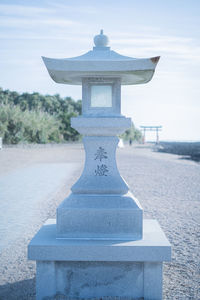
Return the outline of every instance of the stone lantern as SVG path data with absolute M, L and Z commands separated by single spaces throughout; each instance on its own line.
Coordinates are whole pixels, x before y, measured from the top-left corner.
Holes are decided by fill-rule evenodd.
M 120 175 L 116 163 L 116 149 L 119 140 L 117 136 L 121 134 L 131 126 L 131 119 L 121 115 L 121 85 L 129 85 L 145 83 L 151 80 L 159 57 L 144 59 L 137 59 L 120 55 L 108 47 L 108 37 L 102 32 L 94 38 L 95 48 L 82 56 L 66 59 L 54 59 L 42 57 L 51 77 L 55 82 L 65 84 L 82 85 L 82 115 L 71 119 L 71 126 L 84 136 L 83 139 L 86 155 L 84 170 L 81 176 L 71 189 L 71 193 L 61 204 L 57 209 L 57 220 L 48 220 L 30 243 L 28 253 L 29 259 L 36 260 L 37 264 L 36 285 L 37 300 L 42 299 L 60 294 L 67 299 L 81 298 L 86 299 L 100 299 L 104 297 L 134 299 L 142 297 L 153 300 L 162 299 L 162 262 L 170 260 L 171 247 L 163 232 L 155 220 L 143 220 L 143 211 L 137 199 L 130 193 L 128 185 Z

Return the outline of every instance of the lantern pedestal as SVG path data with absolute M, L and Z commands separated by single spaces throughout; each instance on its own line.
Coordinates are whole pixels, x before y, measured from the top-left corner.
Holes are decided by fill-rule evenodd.
M 162 265 L 163 261 L 169 261 L 171 254 L 171 247 L 162 230 L 156 220 L 144 220 L 143 239 L 135 241 L 106 240 L 84 239 L 63 239 L 57 238 L 56 231 L 56 220 L 48 220 L 33 239 L 29 245 L 29 259 L 37 261 L 36 288 L 37 300 L 48 299 L 47 297 L 53 297 L 60 295 L 62 299 L 101 299 L 104 297 L 127 299 L 137 299 L 142 298 L 155 300 L 162 299 Z

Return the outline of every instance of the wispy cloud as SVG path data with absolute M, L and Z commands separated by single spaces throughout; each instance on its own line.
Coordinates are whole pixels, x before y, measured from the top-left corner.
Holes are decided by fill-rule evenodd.
M 187 43 L 193 41 L 193 39 L 192 38 L 188 38 L 176 36 L 162 35 L 163 36 L 156 34 L 152 35 L 143 35 L 139 34 L 135 35 L 129 35 L 129 38 L 126 37 L 124 38 L 119 39 L 115 38 L 111 40 L 113 40 L 113 42 L 123 45 L 129 43 L 127 44 L 133 45 L 131 44 L 137 45 L 146 44 L 151 43 L 149 44 L 156 43 L 164 43 L 162 42 L 169 43 Z
M 200 42 L 192 38 L 176 36 L 162 35 L 155 34 L 153 35 L 141 36 L 137 36 L 133 35 L 132 37 L 126 38 L 128 37 L 118 39 L 116 38 L 112 40 L 112 43 L 126 55 L 138 55 L 141 57 L 148 55 L 163 55 L 173 57 L 177 59 L 186 60 L 192 60 L 200 63 Z
M 36 18 L 25 18 L 7 17 L 2 17 L 0 20 L 0 26 L 2 27 L 18 29 L 25 28 L 39 28 L 44 25 L 44 26 L 69 27 L 74 26 L 78 24 L 78 22 L 71 20 L 64 19 L 58 18 L 40 18 L 42 19 Z
M 80 23 L 77 20 L 71 19 L 68 17 L 64 17 L 57 14 L 55 10 L 52 6 L 42 7 L 37 6 L 21 5 L 9 4 L 11 5 L 0 4 L 0 25 L 4 30 L 9 29 L 14 29 L 15 31 L 23 29 L 25 30 L 33 28 L 34 29 L 41 29 L 42 26 L 48 27 L 63 28 L 75 26 Z
M 93 5 L 94 6 L 88 5 L 76 5 L 72 4 L 72 5 L 67 4 L 59 3 L 55 1 L 54 3 L 51 3 L 52 7 L 57 10 L 60 11 L 67 11 L 73 13 L 90 14 L 94 14 L 99 13 L 99 10 Z
M 25 5 L 21 5 L 9 4 L 11 5 L 5 4 L 0 4 L 0 14 L 3 16 L 12 16 L 27 17 L 40 16 L 45 14 L 54 13 L 54 12 L 53 8 L 48 7 L 44 7 Z
M 0 37 L 6 39 L 26 39 L 65 40 L 74 41 L 77 39 L 81 42 L 87 42 L 87 34 L 81 32 L 78 34 L 75 29 L 80 29 L 82 26 L 81 22 L 73 17 L 73 13 L 94 14 L 98 12 L 96 7 L 88 5 L 83 6 L 60 2 L 56 2 L 50 1 L 45 7 L 39 6 L 27 5 L 27 1 L 25 5 L 7 4 L 0 4 L 0 15 L 1 13 L 0 24 L 1 28 L 5 29 L 0 32 Z M 152 26 L 137 26 L 133 35 L 131 32 L 111 32 L 112 39 L 111 42 L 111 47 L 120 51 L 124 54 L 130 56 L 136 56 L 143 57 L 151 55 L 165 55 L 185 60 L 195 60 L 200 61 L 200 45 L 193 38 L 176 36 L 161 35 L 158 27 Z M 72 30 L 71 35 L 65 33 L 67 29 Z M 71 19 L 68 15 L 72 12 Z M 61 12 L 65 12 L 64 16 Z

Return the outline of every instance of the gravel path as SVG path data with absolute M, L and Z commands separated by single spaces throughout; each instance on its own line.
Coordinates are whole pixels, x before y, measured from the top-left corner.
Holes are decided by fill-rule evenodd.
M 15 173 L 17 182 L 19 177 L 24 178 L 30 170 L 37 171 L 45 170 L 45 173 L 53 171 L 55 172 L 61 171 L 61 177 L 59 174 L 60 184 L 56 184 L 54 192 L 50 187 L 51 193 L 47 192 L 49 185 L 49 181 L 45 175 L 38 174 L 38 178 L 34 178 L 33 185 L 29 185 L 30 192 L 34 192 L 37 182 L 40 186 L 40 189 L 44 188 L 46 192 L 41 192 L 44 198 L 42 200 L 36 189 L 35 192 L 39 196 L 40 200 L 35 208 L 34 206 L 36 199 L 33 195 L 27 201 L 32 203 L 21 203 L 21 211 L 28 207 L 34 208 L 34 212 L 29 221 L 28 226 L 24 226 L 24 222 L 21 221 L 20 230 L 16 230 L 17 234 L 22 231 L 21 225 L 23 228 L 23 235 L 14 237 L 12 233 L 9 245 L 7 245 L 7 241 L 4 234 L 0 240 L 0 300 L 24 300 L 35 299 L 35 262 L 31 261 L 27 261 L 27 246 L 32 238 L 40 228 L 45 221 L 49 218 L 55 217 L 57 205 L 68 195 L 71 185 L 74 183 L 81 172 L 81 164 L 84 160 L 84 154 L 81 147 L 76 145 L 67 146 L 28 148 L 13 148 L 3 149 L 0 153 L 0 182 L 4 183 L 4 187 L 0 194 L 0 213 L 12 215 L 14 219 L 11 225 L 8 219 L 8 227 L 13 226 L 18 218 L 11 212 L 5 212 L 2 208 L 7 206 L 1 196 L 6 194 L 6 189 L 11 196 L 12 194 L 12 186 L 10 186 L 10 190 L 5 178 L 12 179 Z M 21 189 L 19 185 L 15 185 L 16 198 L 24 198 L 27 191 L 27 186 L 25 187 L 26 192 L 21 194 Z M 69 170 L 68 166 L 72 167 L 73 164 L 73 169 L 69 174 L 63 170 L 64 165 Z M 7 230 L 3 227 L 4 223 L 0 218 L 0 227 L 3 233 Z M 27 219 L 27 216 L 24 211 L 24 218 Z M 20 211 L 16 207 L 17 214 Z M 51 183 L 53 177 L 50 175 Z
M 199 272 L 200 254 L 200 233 L 199 229 L 200 221 L 200 164 L 191 161 L 181 160 L 178 156 L 169 154 L 151 152 L 151 149 L 142 149 L 138 148 L 134 149 L 126 148 L 121 150 L 118 156 L 119 168 L 134 194 L 139 200 L 144 210 L 144 218 L 152 218 L 157 219 L 169 240 L 172 246 L 172 262 L 164 265 L 164 287 L 163 299 L 173 300 L 176 299 L 184 300 L 188 299 L 195 300 L 200 300 L 200 276 Z
M 165 264 L 164 271 L 164 287 L 163 300 L 179 299 L 181 300 L 192 299 L 196 300 L 200 299 L 200 278 L 198 266 L 199 262 L 199 232 L 200 214 L 199 210 L 200 194 L 200 164 L 185 160 L 180 160 L 178 156 L 162 153 L 156 153 L 147 148 L 126 147 L 122 149 L 118 149 L 117 159 L 120 172 L 128 183 L 134 195 L 138 198 L 144 210 L 144 217 L 157 219 L 172 245 L 172 262 Z M 77 145 L 68 146 L 36 149 L 5 149 L 0 152 L 0 179 L 24 168 L 31 168 L 38 164 L 66 164 L 79 163 L 70 176 L 66 176 L 61 180 L 60 185 L 51 196 L 48 196 L 48 201 L 44 201 L 45 212 L 38 214 L 37 220 L 34 218 L 30 226 L 23 236 L 13 239 L 7 247 L 1 251 L 0 260 L 0 300 L 18 300 L 35 299 L 35 293 L 34 289 L 35 279 L 35 263 L 27 260 L 27 246 L 30 240 L 48 217 L 55 217 L 56 207 L 66 196 L 71 186 L 79 175 L 83 166 L 84 155 L 82 147 Z M 1 198 L 0 203 L 0 211 L 2 208 L 3 202 Z

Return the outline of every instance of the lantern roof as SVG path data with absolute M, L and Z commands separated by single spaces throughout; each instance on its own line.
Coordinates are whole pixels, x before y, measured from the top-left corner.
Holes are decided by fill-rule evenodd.
M 150 58 L 134 58 L 122 55 L 119 54 L 108 47 L 109 40 L 107 36 L 103 34 L 103 30 L 101 30 L 100 34 L 94 37 L 94 43 L 95 45 L 92 50 L 80 56 L 69 58 L 58 59 L 43 57 L 42 58 L 51 77 L 55 82 L 59 83 L 75 85 L 82 85 L 82 78 L 95 77 L 112 77 L 121 78 L 121 85 L 129 85 L 146 83 L 152 79 L 155 69 L 160 57 L 159 56 Z

